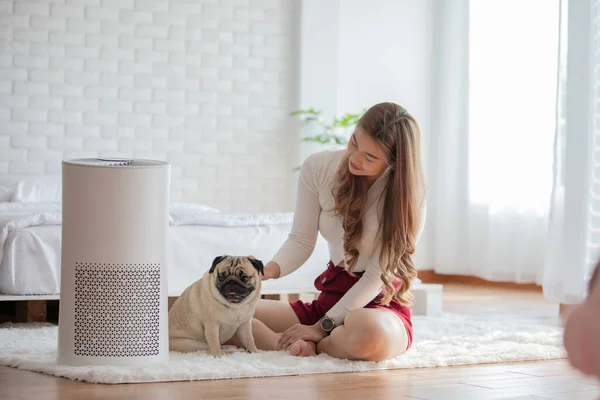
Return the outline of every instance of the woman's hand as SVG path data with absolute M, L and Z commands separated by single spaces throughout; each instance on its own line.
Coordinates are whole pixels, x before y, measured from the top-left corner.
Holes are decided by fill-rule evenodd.
M 280 274 L 280 267 L 277 263 L 273 262 L 268 262 L 264 268 L 264 274 L 261 278 L 263 282 L 264 281 L 271 279 L 275 279 L 279 278 Z
M 278 347 L 281 349 L 285 349 L 291 345 L 298 340 L 302 340 L 309 341 L 316 343 L 318 342 L 326 336 L 326 333 L 320 328 L 318 324 L 312 325 L 307 325 L 297 324 L 284 331 L 278 343 Z

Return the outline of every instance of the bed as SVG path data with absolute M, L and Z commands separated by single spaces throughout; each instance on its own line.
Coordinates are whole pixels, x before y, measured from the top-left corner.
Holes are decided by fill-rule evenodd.
M 8 181 L 0 179 L 0 297 L 7 299 L 22 298 L 57 299 L 60 291 L 61 223 L 61 186 L 58 178 L 30 177 Z M 209 268 L 215 256 L 223 254 L 252 255 L 266 262 L 271 258 L 287 238 L 291 229 L 293 213 L 225 213 L 207 205 L 192 203 L 171 203 L 169 213 L 168 250 L 168 295 L 176 297 L 190 284 L 201 277 Z M 328 246 L 319 234 L 314 251 L 305 264 L 293 273 L 283 278 L 264 282 L 262 294 L 292 294 L 315 293 L 314 280 L 325 269 L 328 258 Z

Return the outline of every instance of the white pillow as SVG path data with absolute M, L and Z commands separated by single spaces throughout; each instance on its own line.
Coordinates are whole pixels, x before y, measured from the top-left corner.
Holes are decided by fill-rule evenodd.
M 50 176 L 46 177 L 28 177 L 20 179 L 18 183 L 14 194 L 12 198 L 12 202 L 27 203 L 37 203 L 62 202 L 62 184 L 60 176 Z

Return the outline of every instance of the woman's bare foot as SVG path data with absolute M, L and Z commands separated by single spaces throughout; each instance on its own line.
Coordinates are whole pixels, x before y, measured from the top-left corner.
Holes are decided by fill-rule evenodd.
M 292 356 L 298 356 L 305 357 L 316 356 L 316 344 L 313 342 L 301 340 L 298 340 L 289 347 L 289 351 Z

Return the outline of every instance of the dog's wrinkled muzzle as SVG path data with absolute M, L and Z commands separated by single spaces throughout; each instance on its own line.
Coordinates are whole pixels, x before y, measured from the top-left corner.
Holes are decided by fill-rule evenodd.
M 245 285 L 241 282 L 234 278 L 231 278 L 226 280 L 218 287 L 219 291 L 227 301 L 234 303 L 238 303 L 242 301 L 247 297 L 253 292 L 255 288 L 251 285 Z

